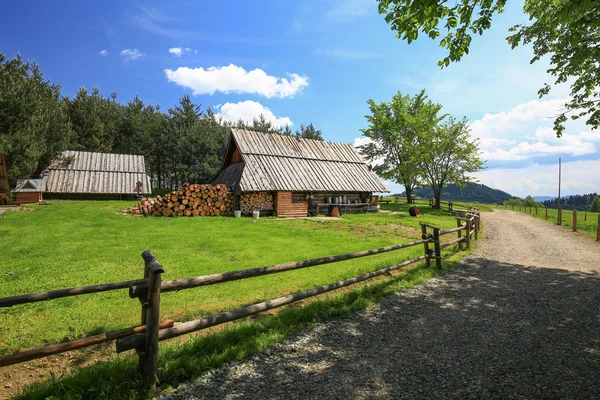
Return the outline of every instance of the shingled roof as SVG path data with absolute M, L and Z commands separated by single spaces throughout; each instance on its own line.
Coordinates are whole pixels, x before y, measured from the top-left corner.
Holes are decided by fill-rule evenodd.
M 46 192 L 53 193 L 92 194 L 135 194 L 136 185 L 139 180 L 143 185 L 141 194 L 147 194 L 151 192 L 150 177 L 146 174 L 144 157 L 139 155 L 130 155 L 74 151 L 64 151 L 61 157 L 54 161 L 41 175 L 47 180 Z
M 339 192 L 390 192 L 387 188 L 369 168 L 352 145 L 347 144 L 307 139 L 299 139 L 294 137 L 233 128 L 221 172 L 210 182 L 214 184 L 225 184 L 237 194 L 244 192 L 263 191 Z M 241 159 L 235 159 L 236 150 L 241 154 Z

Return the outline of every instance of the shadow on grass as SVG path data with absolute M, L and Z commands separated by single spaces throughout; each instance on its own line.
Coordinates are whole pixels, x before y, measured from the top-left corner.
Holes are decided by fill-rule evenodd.
M 163 345 L 159 355 L 159 368 L 158 377 L 160 389 L 164 390 L 197 376 L 211 369 L 262 351 L 272 345 L 292 336 L 315 323 L 345 316 L 355 311 L 361 310 L 400 290 L 419 284 L 441 272 L 433 267 L 427 269 L 422 263 L 412 268 L 396 274 L 387 279 L 359 287 L 355 290 L 347 291 L 309 302 L 302 306 L 291 307 L 284 309 L 276 315 L 263 315 L 226 327 L 220 333 L 194 338 L 181 344 Z M 82 369 L 71 375 L 35 385 L 14 398 L 19 399 L 136 399 L 152 394 L 146 392 L 140 387 L 134 373 L 137 359 L 134 355 L 115 356 L 106 362 Z M 465 253 L 457 254 L 455 249 L 448 249 L 449 259 L 445 261 L 445 269 L 452 268 Z

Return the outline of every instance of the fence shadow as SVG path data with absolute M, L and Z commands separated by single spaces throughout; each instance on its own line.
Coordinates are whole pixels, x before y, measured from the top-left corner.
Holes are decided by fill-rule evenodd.
M 330 322 L 325 326 L 301 337 L 300 345 L 282 345 L 233 372 L 220 370 L 197 388 L 197 397 L 225 398 L 233 393 L 242 397 L 246 394 L 258 398 L 506 398 L 600 398 L 600 384 L 597 379 L 600 364 L 600 275 L 501 263 L 483 258 L 469 258 L 459 267 L 423 285 L 383 300 L 381 304 L 349 318 Z

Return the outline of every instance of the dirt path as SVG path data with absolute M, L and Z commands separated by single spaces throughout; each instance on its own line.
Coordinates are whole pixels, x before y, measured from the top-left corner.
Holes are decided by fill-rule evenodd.
M 454 269 L 422 285 L 387 298 L 379 304 L 351 317 L 323 324 L 265 353 L 212 372 L 168 395 L 164 399 L 196 399 L 213 398 L 244 399 L 359 398 L 382 399 L 392 398 L 519 399 L 539 398 L 600 399 L 600 276 L 597 272 L 600 259 L 600 245 L 583 237 L 577 237 L 563 229 L 525 215 L 504 210 L 483 215 L 486 237 L 474 253 Z
M 593 241 L 593 239 L 576 234 L 566 229 L 547 222 L 521 213 L 505 210 L 496 210 L 492 213 L 484 214 L 485 221 L 486 239 L 480 244 L 478 254 L 500 261 L 540 267 L 565 269 L 572 271 L 595 272 L 600 271 L 600 244 Z

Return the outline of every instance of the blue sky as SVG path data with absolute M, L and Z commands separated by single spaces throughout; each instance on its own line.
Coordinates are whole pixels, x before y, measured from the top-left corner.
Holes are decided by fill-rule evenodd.
M 387 101 L 398 91 L 413 93 L 425 88 L 431 99 L 442 104 L 445 111 L 458 117 L 467 116 L 472 124 L 472 136 L 481 138 L 481 146 L 488 168 L 475 176 L 482 182 L 517 195 L 553 195 L 556 191 L 556 161 L 559 156 L 565 161 L 563 192 L 580 193 L 600 190 L 599 133 L 588 129 L 581 123 L 569 125 L 565 137 L 557 141 L 551 132 L 552 118 L 569 95 L 568 87 L 559 87 L 540 101 L 536 92 L 549 78 L 545 73 L 546 61 L 530 66 L 531 48 L 511 50 L 504 39 L 511 25 L 528 20 L 521 10 L 522 2 L 509 2 L 506 12 L 494 19 L 492 29 L 482 37 L 474 38 L 469 56 L 442 71 L 436 63 L 445 54 L 435 42 L 424 37 L 410 45 L 398 40 L 379 14 L 374 0 L 240 1 L 129 2 L 125 1 L 82 2 L 13 2 L 3 5 L 0 29 L 0 50 L 11 57 L 20 52 L 24 58 L 38 61 L 47 79 L 62 85 L 63 94 L 73 96 L 80 86 L 97 87 L 106 95 L 116 90 L 121 101 L 127 101 L 137 94 L 147 103 L 160 104 L 163 110 L 174 105 L 184 93 L 192 94 L 195 102 L 214 109 L 226 119 L 250 118 L 261 112 L 278 124 L 314 123 L 328 140 L 360 144 L 360 129 L 365 127 L 366 100 Z M 393 192 L 401 190 L 397 185 L 390 185 Z

